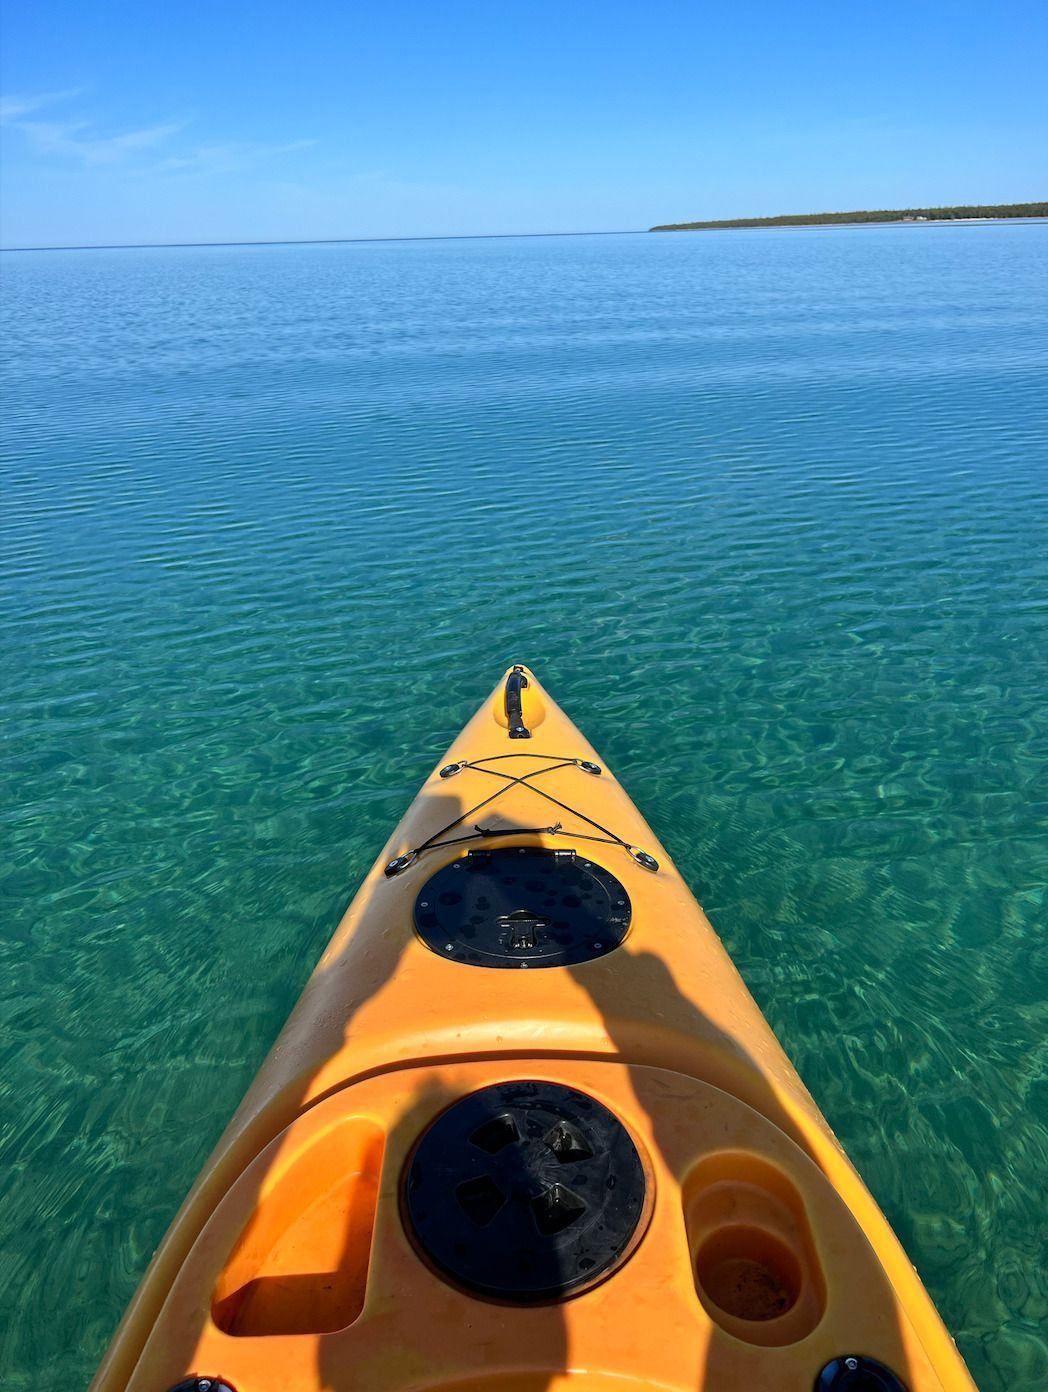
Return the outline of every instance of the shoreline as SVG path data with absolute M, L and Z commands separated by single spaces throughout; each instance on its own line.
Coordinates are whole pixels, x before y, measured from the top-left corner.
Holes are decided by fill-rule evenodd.
M 776 227 L 796 227 L 942 223 L 947 222 L 1028 221 L 1048 218 L 1048 202 L 1032 202 L 992 205 L 960 205 L 857 210 L 725 219 L 712 219 L 656 225 L 648 229 L 653 232 L 704 230 L 733 230 Z
M 928 219 L 921 221 L 893 219 L 880 221 L 808 223 L 722 223 L 706 225 L 670 225 L 649 228 L 649 233 L 706 231 L 729 232 L 752 231 L 773 232 L 854 230 L 868 228 L 925 228 L 929 227 L 999 225 L 1013 224 L 1024 225 L 1042 225 L 1048 223 L 1048 215 L 1031 217 Z

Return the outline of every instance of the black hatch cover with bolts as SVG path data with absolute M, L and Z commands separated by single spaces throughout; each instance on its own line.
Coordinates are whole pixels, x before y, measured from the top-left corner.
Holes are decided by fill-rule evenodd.
M 404 1179 L 404 1208 L 409 1231 L 428 1260 L 455 1283 L 483 1296 L 519 1304 L 555 1300 L 580 1292 L 611 1271 L 629 1254 L 642 1216 L 647 1211 L 645 1170 L 630 1135 L 616 1117 L 596 1099 L 562 1085 L 536 1081 L 516 1081 L 487 1087 L 455 1103 L 432 1123 L 419 1140 Z
M 626 889 L 609 871 L 571 850 L 550 850 L 534 847 L 505 847 L 472 852 L 437 871 L 418 893 L 413 916 L 418 933 L 429 948 L 449 960 L 493 968 L 539 968 L 575 965 L 607 954 L 621 943 L 630 925 L 631 907 Z
M 848 1355 L 833 1359 L 821 1370 L 815 1381 L 813 1392 L 906 1392 L 905 1385 L 893 1371 L 873 1358 L 857 1355 Z

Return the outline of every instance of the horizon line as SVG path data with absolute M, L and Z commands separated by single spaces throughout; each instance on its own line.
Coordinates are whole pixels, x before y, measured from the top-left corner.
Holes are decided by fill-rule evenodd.
M 770 221 L 745 220 L 751 225 L 740 225 L 733 219 L 723 225 L 663 224 L 647 228 L 536 232 L 437 234 L 402 236 L 254 239 L 157 242 L 28 245 L 0 247 L 0 254 L 55 251 L 218 248 L 371 244 L 469 240 L 530 239 L 568 237 L 645 235 L 652 233 L 703 231 L 822 231 L 855 228 L 883 228 L 1046 223 L 1048 218 L 1034 217 L 987 217 L 936 219 L 908 222 L 898 218 L 882 222 L 832 223 L 781 223 Z
M 642 228 L 590 231 L 558 231 L 523 233 L 437 234 L 409 236 L 393 236 L 255 239 L 86 244 L 49 244 L 45 245 L 0 247 L 0 252 L 139 249 L 212 248 L 231 247 L 314 245 L 472 240 L 620 235 L 639 235 L 652 229 Z

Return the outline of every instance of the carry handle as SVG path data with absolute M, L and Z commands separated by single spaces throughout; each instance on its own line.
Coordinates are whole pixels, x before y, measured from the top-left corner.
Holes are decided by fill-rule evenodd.
M 527 739 L 531 737 L 531 733 L 524 724 L 522 709 L 522 692 L 529 684 L 524 668 L 518 665 L 513 668 L 507 677 L 505 691 L 505 710 L 511 739 Z

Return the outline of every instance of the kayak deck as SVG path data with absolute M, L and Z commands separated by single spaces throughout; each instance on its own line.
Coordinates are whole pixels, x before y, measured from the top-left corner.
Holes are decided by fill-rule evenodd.
M 527 669 L 511 668 L 425 784 L 357 894 L 275 1046 L 158 1251 L 93 1385 L 95 1392 L 163 1392 L 191 1375 L 221 1377 L 235 1392 L 367 1388 L 735 1388 L 827 1389 L 972 1389 L 971 1379 L 910 1263 L 786 1057 L 688 888 L 614 776 Z

